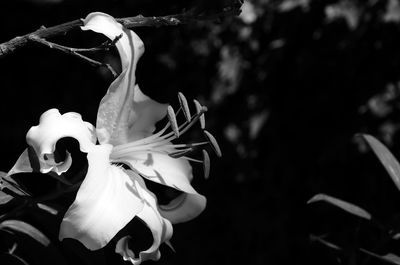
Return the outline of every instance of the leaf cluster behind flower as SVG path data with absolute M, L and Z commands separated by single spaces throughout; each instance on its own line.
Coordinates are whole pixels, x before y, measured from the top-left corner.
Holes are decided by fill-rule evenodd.
M 325 202 L 337 207 L 353 215 L 364 219 L 372 223 L 381 229 L 386 233 L 386 240 L 398 240 L 400 233 L 395 230 L 386 227 L 372 216 L 369 212 L 354 204 L 325 194 L 317 194 L 310 199 L 307 203 Z M 370 147 L 382 164 L 398 189 L 400 190 L 400 165 L 398 161 L 388 149 L 377 139 L 371 135 L 366 134 L 362 134 L 355 137 L 362 137 Z M 363 248 L 359 248 L 360 252 L 383 261 L 393 264 L 400 264 L 400 257 L 392 253 L 389 253 L 385 255 L 380 255 Z M 337 251 L 342 251 L 342 248 L 324 239 L 325 236 L 320 236 L 310 235 L 310 240 L 317 242 Z

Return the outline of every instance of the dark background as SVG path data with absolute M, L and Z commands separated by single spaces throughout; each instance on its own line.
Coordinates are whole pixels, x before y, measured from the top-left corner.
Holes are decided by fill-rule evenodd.
M 202 180 L 201 167 L 195 167 L 197 189 L 208 197 L 208 208 L 198 219 L 175 226 L 172 240 L 176 253 L 162 247 L 161 264 L 376 264 L 380 261 L 360 252 L 362 248 L 384 255 L 389 252 L 400 255 L 400 247 L 396 240 L 381 240 L 385 231 L 399 227 L 400 194 L 379 162 L 355 133 L 369 133 L 380 139 L 399 157 L 400 29 L 400 6 L 398 1 L 344 1 L 292 0 L 280 1 L 256 0 L 245 3 L 241 16 L 216 22 L 201 22 L 174 27 L 142 28 L 135 30 L 145 43 L 146 51 L 138 66 L 138 81 L 143 91 L 156 100 L 178 104 L 176 93 L 181 90 L 189 99 L 196 98 L 210 109 L 206 115 L 207 127 L 219 141 L 223 154 L 221 160 L 213 155 L 210 180 Z M 73 111 L 81 113 L 84 119 L 94 124 L 98 105 L 113 78 L 105 68 L 96 68 L 72 56 L 35 44 L 31 44 L 0 60 L 1 170 L 8 171 L 26 146 L 25 135 L 30 127 L 37 124 L 41 113 L 54 106 L 62 112 Z M 0 8 L 0 43 L 38 29 L 41 25 L 50 26 L 84 17 L 92 11 L 103 11 L 115 17 L 168 15 L 195 8 L 196 12 L 212 13 L 227 5 L 230 1 L 170 1 L 118 0 L 96 1 L 60 0 L 56 1 L 5 1 Z M 307 201 L 316 193 L 326 193 L 356 204 L 371 212 L 385 228 L 363 221 L 327 204 L 320 203 L 307 205 Z M 76 29 L 65 36 L 58 36 L 50 41 L 74 47 L 93 47 L 105 40 L 93 34 Z M 118 66 L 115 50 L 108 53 L 96 53 L 92 57 Z M 336 251 L 314 240 L 315 235 L 341 247 L 343 251 Z M 108 254 L 107 259 L 112 265 L 121 259 Z

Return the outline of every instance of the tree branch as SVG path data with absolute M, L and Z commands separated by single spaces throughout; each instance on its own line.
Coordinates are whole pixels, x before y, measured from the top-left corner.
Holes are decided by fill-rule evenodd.
M 217 21 L 222 19 L 222 18 L 234 16 L 240 14 L 240 1 L 228 7 L 225 7 L 222 11 L 217 13 L 208 15 L 200 14 L 194 14 L 191 12 L 186 12 L 179 14 L 156 17 L 145 17 L 140 15 L 133 17 L 121 18 L 115 19 L 120 23 L 127 28 L 144 27 L 176 26 L 183 24 L 187 24 L 200 21 Z M 0 44 L 0 58 L 12 53 L 16 50 L 27 45 L 32 41 L 37 42 L 37 40 L 45 40 L 45 39 L 65 34 L 73 29 L 83 26 L 83 20 L 80 19 L 68 22 L 47 28 L 43 26 L 35 31 L 22 36 L 16 37 L 6 42 Z
M 114 77 L 114 78 L 117 77 L 117 74 L 110 64 L 100 62 L 83 55 L 78 52 L 92 52 L 98 50 L 104 50 L 109 48 L 111 46 L 106 45 L 104 44 L 98 47 L 87 49 L 83 49 L 73 48 L 65 46 L 50 42 L 42 38 L 40 38 L 36 36 L 30 36 L 30 40 L 38 43 L 48 47 L 52 49 L 55 49 L 71 55 L 75 56 L 96 67 L 106 67 L 111 73 Z M 121 37 L 119 36 L 109 44 L 114 45 L 116 41 Z

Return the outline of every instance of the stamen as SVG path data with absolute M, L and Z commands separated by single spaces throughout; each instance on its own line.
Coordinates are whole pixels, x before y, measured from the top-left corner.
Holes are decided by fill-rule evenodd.
M 179 132 L 180 130 L 180 135 L 182 135 L 189 129 L 200 119 L 201 115 L 207 111 L 208 110 L 205 106 L 201 106 L 200 112 L 192 116 L 190 122 L 186 121 L 178 127 Z M 178 137 L 173 136 L 176 134 L 173 132 L 171 132 L 167 134 L 161 137 L 160 136 L 160 141 L 163 140 L 169 141 L 173 140 Z M 180 108 L 177 113 L 182 109 Z
M 200 142 L 196 143 L 182 144 L 178 144 L 164 145 L 167 147 L 181 148 L 190 148 L 203 145 L 209 144 L 209 142 Z
M 114 147 L 114 149 L 121 150 L 123 150 L 129 148 L 137 147 L 137 146 L 150 144 L 155 142 L 158 137 L 159 139 L 161 135 L 169 128 L 171 124 L 168 122 L 165 127 L 155 134 L 139 140 L 126 144 Z
M 203 113 L 207 111 L 207 107 L 201 107 L 201 108 L 200 112 L 192 116 L 191 121 L 189 122 L 185 121 L 183 124 L 178 127 L 179 135 L 182 135 L 194 125 L 199 119 Z M 158 137 L 158 142 L 154 141 L 150 144 L 153 146 L 162 145 L 172 141 L 173 140 L 177 138 L 176 135 L 175 131 L 168 133 L 160 137 Z M 170 121 L 171 127 L 172 128 L 173 127 L 171 122 Z M 177 113 L 181 110 L 180 108 Z
M 207 131 L 205 130 L 203 131 L 206 137 L 213 149 L 217 156 L 220 157 L 222 156 L 222 153 L 220 148 L 214 136 Z
M 206 150 L 203 149 L 202 151 L 203 155 L 203 170 L 205 179 L 208 179 L 209 178 L 210 168 L 210 159 L 208 154 Z
M 199 114 L 204 107 L 195 99 L 193 101 L 195 105 L 197 113 Z M 200 124 L 202 129 L 204 130 L 205 128 L 205 118 L 204 114 L 200 116 Z
M 203 161 L 189 157 L 183 156 L 182 158 L 186 159 L 186 160 L 198 163 L 203 163 Z
M 195 122 L 197 122 L 200 118 L 200 124 L 202 121 L 202 117 L 204 117 L 204 113 L 208 110 L 206 107 L 202 107 L 201 105 L 201 108 L 197 114 L 192 117 L 192 121 L 189 123 L 188 124 L 181 132 L 181 134 L 184 134 L 187 130 L 191 128 Z
M 182 109 L 181 105 L 177 111 L 176 110 L 175 116 L 178 116 L 182 110 Z
M 168 148 L 168 147 L 176 149 L 181 148 L 186 148 L 182 150 L 178 150 L 175 152 L 168 155 L 174 158 L 176 158 L 180 157 L 186 154 L 195 150 L 195 147 L 210 144 L 207 142 L 199 142 L 199 143 L 181 144 L 177 144 L 163 145 L 163 148 Z
M 171 127 L 177 139 L 178 137 L 179 139 L 179 128 L 177 122 L 175 113 L 172 107 L 169 105 L 167 109 L 167 113 L 169 121 L 170 121 Z
M 185 96 L 180 92 L 179 91 L 178 96 L 179 100 L 181 108 L 182 108 L 184 115 L 187 121 L 190 122 L 191 120 L 191 115 L 187 100 Z
M 116 146 L 113 149 L 112 156 L 115 158 L 127 155 L 133 152 L 157 152 L 166 154 L 174 158 L 184 157 L 187 153 L 192 152 L 199 146 L 210 144 L 218 147 L 213 147 L 216 151 L 217 155 L 221 153 L 214 137 L 207 137 L 208 132 L 206 132 L 207 142 L 202 142 L 186 144 L 173 144 L 172 141 L 178 138 L 193 126 L 196 122 L 200 120 L 201 126 L 204 127 L 204 114 L 207 110 L 207 108 L 203 106 L 196 100 L 194 101 L 196 106 L 197 114 L 191 115 L 186 99 L 182 93 L 178 93 L 181 107 L 175 112 L 171 105 L 167 107 L 167 116 L 169 120 L 165 127 L 153 135 L 147 137 L 133 142 Z M 181 125 L 178 125 L 177 116 L 181 111 L 184 114 L 186 119 Z M 194 159 L 196 162 L 205 163 L 202 161 Z M 193 161 L 193 159 L 185 157 L 185 159 Z M 169 127 L 171 131 L 165 133 Z
M 181 151 L 178 151 L 173 153 L 167 154 L 171 157 L 174 158 L 178 158 L 182 157 L 187 154 L 193 151 L 193 148 L 189 148 Z

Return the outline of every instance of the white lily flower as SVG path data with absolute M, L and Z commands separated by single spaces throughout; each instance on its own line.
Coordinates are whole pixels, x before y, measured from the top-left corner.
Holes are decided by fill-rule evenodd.
M 57 161 L 55 151 L 57 141 L 65 137 L 72 137 L 78 141 L 82 152 L 87 153 L 88 171 L 77 193 L 75 200 L 66 213 L 61 224 L 59 238 L 73 238 L 78 240 L 89 249 L 96 250 L 103 247 L 125 226 L 136 216 L 148 226 L 153 236 L 153 243 L 151 247 L 135 256 L 128 243 L 131 236 L 124 237 L 117 242 L 116 252 L 134 264 L 139 264 L 144 260 L 156 260 L 160 258 L 159 247 L 164 242 L 168 243 L 172 235 L 172 223 L 184 222 L 193 219 L 204 210 L 206 203 L 205 197 L 197 193 L 190 183 L 193 177 L 189 160 L 195 160 L 184 156 L 195 147 L 206 143 L 184 144 L 171 143 L 199 120 L 204 124 L 204 109 L 196 102 L 197 113 L 191 117 L 185 98 L 180 94 L 183 103 L 180 110 L 185 114 L 186 121 L 178 127 L 172 108 L 151 99 L 142 92 L 136 83 L 135 76 L 136 65 L 144 50 L 143 42 L 133 31 L 126 29 L 112 17 L 103 13 L 91 13 L 85 18 L 83 30 L 90 30 L 103 34 L 112 40 L 119 36 L 116 46 L 121 57 L 122 71 L 110 86 L 99 107 L 96 128 L 89 123 L 83 121 L 79 114 L 70 112 L 62 115 L 54 108 L 42 114 L 39 125 L 31 128 L 27 134 L 27 142 L 30 147 L 20 157 L 9 173 L 31 172 L 35 166 L 43 173 L 61 174 L 69 169 L 73 160 L 67 151 L 65 161 Z M 157 204 L 156 198 L 146 187 L 142 178 L 183 191 L 182 195 L 163 206 Z M 163 129 L 155 133 L 155 124 L 168 114 L 170 121 Z M 29 153 L 33 150 L 37 157 L 37 161 L 33 161 Z M 115 163 L 125 163 L 130 169 L 122 168 Z

